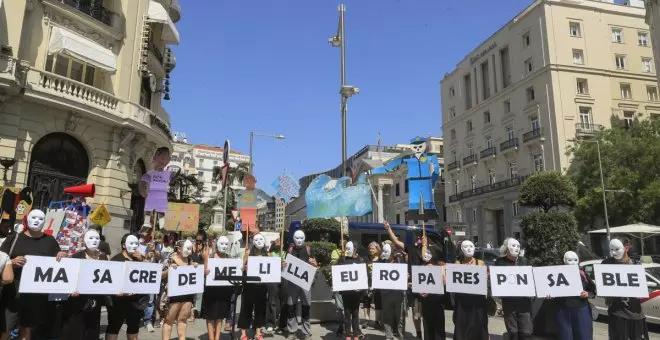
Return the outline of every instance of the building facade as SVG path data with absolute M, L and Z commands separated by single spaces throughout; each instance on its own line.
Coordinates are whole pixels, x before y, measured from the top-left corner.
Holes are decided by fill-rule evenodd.
M 204 190 L 200 195 L 202 204 L 218 196 L 219 192 L 222 188 L 222 183 L 213 181 L 213 168 L 223 166 L 223 149 L 218 147 L 200 144 L 196 144 L 193 148 L 193 159 L 195 163 L 195 168 L 198 180 L 204 183 Z M 230 167 L 236 167 L 242 163 L 249 163 L 249 156 L 237 151 L 230 150 L 229 157 Z M 236 179 L 234 183 L 230 183 L 229 187 L 235 190 L 244 189 L 243 185 Z
M 445 178 L 449 221 L 465 222 L 469 225 L 468 236 L 482 245 L 487 243 L 498 244 L 507 236 L 520 236 L 519 217 L 526 211 L 516 202 L 520 185 L 530 173 L 547 170 L 566 171 L 571 164 L 567 151 L 576 139 L 590 136 L 603 127 L 610 127 L 613 120 L 632 125 L 636 119 L 660 116 L 660 105 L 649 28 L 645 21 L 644 8 L 604 1 L 579 1 L 537 0 L 473 50 L 441 82 L 442 111 L 446 153 Z
M 153 154 L 158 147 L 171 147 L 170 118 L 161 101 L 170 97 L 170 76 L 176 61 L 168 44 L 178 44 L 179 36 L 175 24 L 181 17 L 181 9 L 175 0 L 105 0 L 101 1 L 25 0 L 0 1 L 0 158 L 14 163 L 7 167 L 7 186 L 30 187 L 34 190 L 34 208 L 47 209 L 50 202 L 71 199 L 63 193 L 63 188 L 84 183 L 95 183 L 97 196 L 87 200 L 93 205 L 105 202 L 113 221 L 104 228 L 104 235 L 117 250 L 121 235 L 142 225 L 144 200 L 138 193 L 137 185 L 142 175 L 153 168 L 152 162 Z

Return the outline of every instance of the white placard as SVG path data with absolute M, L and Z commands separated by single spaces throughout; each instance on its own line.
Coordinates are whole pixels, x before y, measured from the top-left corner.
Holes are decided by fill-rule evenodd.
M 125 261 L 125 271 L 123 283 L 121 291 L 125 294 L 159 294 L 160 288 L 163 267 L 162 264 L 156 263 Z
M 241 259 L 224 258 L 209 258 L 208 261 L 209 272 L 206 278 L 206 286 L 233 286 L 229 281 L 216 279 L 217 277 L 222 276 L 243 276 L 242 270 L 243 262 Z
M 115 295 L 121 293 L 124 280 L 125 270 L 124 262 L 92 260 L 81 260 L 78 279 L 77 290 L 81 295 L 90 294 Z
M 459 293 L 475 295 L 487 295 L 488 287 L 487 267 L 478 265 L 450 264 L 446 264 L 446 291 L 449 293 Z
M 408 290 L 408 265 L 404 263 L 373 263 L 372 268 L 372 288 L 375 289 L 402 290 Z
M 316 272 L 316 268 L 308 263 L 305 262 L 290 254 L 288 254 L 285 260 L 286 264 L 282 273 L 282 277 L 292 283 L 300 287 L 306 291 L 310 291 Z
M 641 265 L 602 264 L 601 264 L 594 264 L 594 268 L 595 280 L 598 296 L 605 297 L 625 297 L 648 298 L 649 294 L 647 285 L 647 281 L 644 267 Z
M 74 292 L 77 286 L 78 274 L 80 263 L 80 259 L 64 258 L 58 262 L 55 257 L 34 256 L 28 255 L 25 256 L 26 262 L 23 267 L 22 272 L 19 289 L 19 293 L 36 293 L 69 294 Z
M 176 268 L 170 267 L 168 271 L 168 295 L 169 297 L 193 294 L 198 294 L 204 292 L 204 269 L 203 265 L 199 265 L 196 267 L 192 265 L 187 265 L 185 266 L 177 266 Z
M 418 293 L 435 294 L 440 295 L 444 294 L 443 271 L 443 267 L 439 266 L 412 266 L 411 274 L 412 284 L 412 293 Z
M 334 265 L 331 267 L 332 275 L 332 287 L 335 292 L 341 291 L 362 290 L 369 289 L 368 282 L 367 266 L 363 263 L 357 263 L 359 264 L 338 265 Z
M 247 276 L 260 277 L 262 283 L 281 283 L 281 260 L 279 257 L 257 256 L 248 256 L 247 272 Z
M 532 266 L 490 266 L 490 278 L 491 282 L 492 296 L 503 297 L 535 297 L 536 293 Z
M 583 286 L 578 265 L 560 265 L 558 266 L 534 267 L 533 271 L 537 297 L 544 298 L 547 296 L 556 297 L 572 297 L 579 296 L 583 290 Z

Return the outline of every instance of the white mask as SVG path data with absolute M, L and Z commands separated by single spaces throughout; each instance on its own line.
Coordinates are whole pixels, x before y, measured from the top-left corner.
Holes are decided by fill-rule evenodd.
M 229 246 L 230 245 L 229 240 L 226 236 L 223 236 L 219 237 L 216 243 L 217 250 L 218 252 L 228 254 Z
M 99 233 L 95 230 L 88 230 L 85 234 L 84 238 L 84 242 L 86 249 L 91 250 L 97 250 L 99 246 L 100 242 L 100 237 Z
M 474 255 L 475 247 L 472 241 L 466 240 L 461 243 L 461 250 L 464 255 L 465 256 L 469 258 L 473 257 Z
M 259 249 L 263 249 L 264 247 L 266 242 L 264 236 L 261 234 L 256 234 L 253 238 L 253 244 L 255 248 Z
M 426 151 L 427 145 L 426 143 L 423 143 L 419 144 L 413 144 L 411 147 L 416 157 L 416 158 L 420 158 L 422 154 Z
M 432 253 L 427 249 L 427 250 L 424 255 L 423 257 L 423 261 L 426 263 L 430 261 L 431 261 L 432 257 Z
M 577 265 L 579 264 L 579 260 L 578 256 L 575 252 L 571 251 L 569 251 L 564 254 L 564 264 L 567 265 Z
M 127 253 L 132 254 L 136 252 L 139 246 L 139 239 L 135 236 L 133 235 L 129 235 L 126 239 L 125 243 L 124 247 L 125 246 Z
M 353 242 L 350 241 L 346 243 L 345 250 L 345 256 L 348 257 L 353 257 L 354 253 L 354 247 Z
M 507 246 L 508 252 L 508 253 L 514 257 L 518 257 L 520 254 L 520 243 L 515 239 L 513 238 L 509 239 Z
M 191 240 L 186 240 L 183 245 L 182 248 L 182 256 L 185 258 L 189 257 L 192 254 L 193 250 L 193 244 Z
M 31 210 L 27 218 L 27 227 L 32 231 L 40 231 L 43 229 L 45 221 L 45 215 L 43 211 L 36 209 L 35 210 Z
M 389 260 L 391 256 L 391 246 L 388 244 L 384 244 L 382 248 L 381 255 L 381 259 L 385 260 Z
M 617 260 L 622 260 L 625 254 L 625 248 L 623 244 L 620 240 L 616 239 L 612 239 L 609 246 L 611 256 Z
M 297 230 L 294 234 L 293 238 L 294 240 L 294 244 L 297 246 L 302 246 L 305 240 L 305 235 L 303 231 L 301 230 Z

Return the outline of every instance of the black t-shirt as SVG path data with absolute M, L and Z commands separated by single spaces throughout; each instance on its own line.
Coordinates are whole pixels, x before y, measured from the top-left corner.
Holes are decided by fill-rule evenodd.
M 57 242 L 52 236 L 44 234 L 42 236 L 35 238 L 30 237 L 23 233 L 17 234 L 15 233 L 10 235 L 0 247 L 0 251 L 7 253 L 11 259 L 21 256 L 29 255 L 55 257 L 60 250 L 59 244 Z M 14 267 L 15 281 L 20 280 L 22 272 L 22 267 Z M 9 255 L 10 249 L 16 237 L 17 237 L 18 234 L 18 239 L 12 252 Z
M 142 298 L 148 295 L 139 295 L 135 295 L 117 296 L 113 296 L 113 299 L 118 299 L 132 301 L 138 301 Z M 126 258 L 123 254 L 123 252 L 121 252 L 111 258 L 110 261 L 120 262 L 124 262 L 133 261 L 131 260 Z
M 79 259 L 86 259 L 85 253 L 84 249 L 83 251 L 80 251 L 71 256 L 72 258 Z M 107 255 L 103 252 L 102 251 L 99 257 L 99 260 L 108 260 L 108 259 Z
M 608 314 L 631 320 L 642 320 L 646 318 L 641 306 L 641 302 L 639 298 L 632 298 L 608 297 L 606 300 L 608 307 Z M 602 264 L 632 264 L 639 265 L 639 263 L 631 259 L 626 263 L 622 263 L 611 257 L 602 260 Z
M 588 299 L 580 297 L 560 297 L 555 299 L 558 306 L 570 308 L 581 308 L 588 305 Z M 590 297 L 592 297 L 595 295 L 596 289 L 595 283 L 586 276 L 583 270 L 580 269 L 580 273 L 583 289 L 584 291 L 588 292 Z
M 528 297 L 501 297 L 503 309 L 516 311 L 517 312 L 531 312 L 532 303 L 532 299 Z M 510 261 L 507 256 L 496 258 L 494 265 L 497 266 L 528 266 L 530 265 L 527 259 L 523 257 L 518 257 L 516 261 Z
M 307 262 L 309 261 L 310 255 L 307 250 L 308 245 L 303 244 L 302 246 L 298 247 L 295 246 L 291 248 L 291 249 L 289 253 L 297 258 L 302 261 Z

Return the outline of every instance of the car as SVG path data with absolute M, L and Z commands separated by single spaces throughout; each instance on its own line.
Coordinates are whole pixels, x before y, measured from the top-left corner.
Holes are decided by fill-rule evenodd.
M 474 257 L 485 262 L 486 265 L 490 266 L 494 265 L 495 260 L 499 257 L 501 257 L 499 249 L 491 248 L 475 248 Z
M 642 299 L 642 309 L 646 316 L 647 322 L 653 324 L 660 325 L 660 264 L 656 263 L 642 263 L 646 272 L 647 283 L 649 291 L 649 299 Z M 597 297 L 590 301 L 597 311 L 599 315 L 607 315 L 607 306 L 605 302 L 605 297 Z M 589 278 L 594 279 L 594 269 L 593 265 L 601 263 L 603 260 L 593 260 L 580 263 L 580 266 Z

